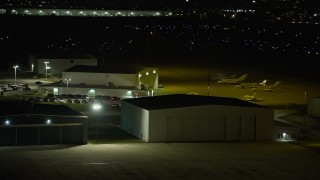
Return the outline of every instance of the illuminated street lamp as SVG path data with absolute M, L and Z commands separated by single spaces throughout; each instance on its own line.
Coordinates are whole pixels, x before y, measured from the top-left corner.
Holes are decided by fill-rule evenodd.
M 101 109 L 103 107 L 99 104 L 93 104 L 92 107 L 93 110 L 97 111 Z
M 48 66 L 46 65 L 50 62 L 43 62 L 45 63 L 45 67 L 46 79 L 47 81 L 47 72 Z
M 70 80 L 71 82 L 71 78 L 66 78 L 65 80 L 67 83 L 67 99 L 68 97 L 68 85 Z
M 15 69 L 15 86 L 16 84 L 16 69 L 20 66 L 16 65 L 12 67 Z

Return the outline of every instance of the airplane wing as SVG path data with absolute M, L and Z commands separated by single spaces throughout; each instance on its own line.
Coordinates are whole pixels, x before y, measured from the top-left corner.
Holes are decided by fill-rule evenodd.
M 239 82 L 243 81 L 247 78 L 248 74 L 245 74 L 240 77 L 238 78 L 222 79 L 218 81 L 217 82 L 217 83 L 222 84 L 239 84 Z
M 277 87 L 278 87 L 281 82 L 282 81 L 276 81 L 275 84 L 272 85 L 260 86 L 256 88 L 252 88 L 251 90 L 256 91 L 263 91 L 270 92 Z
M 251 82 L 240 83 L 234 87 L 241 88 L 257 88 L 261 86 L 266 86 L 266 81 L 268 80 L 263 80 L 263 81 L 259 83 Z
M 254 88 L 259 86 L 259 83 L 241 83 L 237 85 L 234 87 L 241 88 Z

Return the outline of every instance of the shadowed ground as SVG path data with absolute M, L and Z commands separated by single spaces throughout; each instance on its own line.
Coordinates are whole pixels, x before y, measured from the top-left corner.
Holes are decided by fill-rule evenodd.
M 74 146 L 62 146 L 0 147 L 0 179 L 49 179 L 118 179 L 317 179 L 319 174 L 320 166 L 320 154 L 314 152 L 296 145 L 285 143 L 257 142 L 235 142 L 233 143 L 178 143 L 168 144 L 162 143 L 156 144 L 148 143 L 110 144 Z

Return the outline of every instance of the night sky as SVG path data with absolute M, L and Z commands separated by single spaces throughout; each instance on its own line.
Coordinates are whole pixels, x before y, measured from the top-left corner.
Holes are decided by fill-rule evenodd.
M 101 65 L 103 58 L 106 64 L 127 64 L 156 65 L 164 63 L 189 64 L 196 62 L 200 64 L 216 63 L 276 68 L 290 68 L 294 72 L 296 67 L 302 67 L 306 69 L 319 66 L 320 48 L 320 29 L 318 24 L 298 24 L 260 20 L 226 19 L 211 17 L 206 18 L 190 17 L 113 17 L 106 18 L 98 17 L 67 17 L 13 16 L 1 15 L 0 19 L 2 24 L 0 30 L 0 46 L 2 53 L 1 61 L 3 62 L 2 70 L 10 69 L 13 64 L 21 64 L 26 67 L 28 55 L 32 54 L 44 56 L 48 55 L 91 54 L 96 56 Z

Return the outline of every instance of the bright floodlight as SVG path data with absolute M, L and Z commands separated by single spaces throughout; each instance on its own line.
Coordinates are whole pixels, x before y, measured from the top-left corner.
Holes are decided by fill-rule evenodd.
M 47 62 L 42 62 L 45 63 L 45 69 L 46 81 L 47 79 L 47 73 L 48 65 L 46 65 L 50 62 L 45 61 Z
M 7 120 L 3 123 L 6 125 L 10 125 L 12 123 L 8 120 Z
M 46 124 L 51 124 L 51 120 L 49 118 L 46 122 Z
M 16 71 L 19 66 L 17 65 L 13 66 L 13 67 L 15 71 L 15 85 L 16 83 Z
M 93 104 L 92 109 L 97 111 L 98 110 L 99 110 L 103 107 L 99 104 Z
M 287 135 L 284 131 L 284 133 L 282 133 L 282 136 L 285 137 Z

